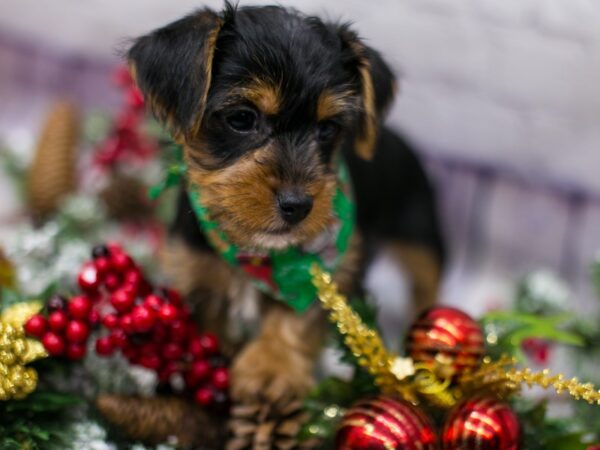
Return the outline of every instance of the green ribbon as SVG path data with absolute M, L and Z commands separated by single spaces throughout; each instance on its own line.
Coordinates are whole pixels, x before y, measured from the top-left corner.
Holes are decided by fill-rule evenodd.
M 299 247 L 294 246 L 283 250 L 264 250 L 260 249 L 244 250 L 233 244 L 215 221 L 211 219 L 208 209 L 203 205 L 199 188 L 193 184 L 188 190 L 190 201 L 203 231 L 212 247 L 231 265 L 244 268 L 258 289 L 276 299 L 284 302 L 299 313 L 306 311 L 317 297 L 310 273 L 310 268 L 315 262 L 329 272 L 335 272 L 348 248 L 354 227 L 355 208 L 351 196 L 350 181 L 346 166 L 340 160 L 337 176 L 338 180 L 336 192 L 332 201 L 333 210 L 339 222 L 339 228 L 333 244 L 337 253 L 332 262 L 326 262 L 320 254 L 308 252 Z M 255 261 L 255 265 L 240 263 L 244 260 Z

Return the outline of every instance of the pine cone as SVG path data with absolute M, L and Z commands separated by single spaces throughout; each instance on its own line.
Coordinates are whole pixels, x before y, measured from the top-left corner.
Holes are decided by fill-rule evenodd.
M 75 108 L 68 102 L 59 102 L 54 105 L 47 117 L 40 136 L 34 157 L 28 172 L 27 187 L 30 208 L 35 217 L 43 217 L 55 211 L 60 201 L 76 187 L 76 148 L 79 131 L 79 122 Z
M 100 193 L 100 197 L 106 206 L 110 216 L 118 220 L 130 219 L 131 220 L 138 220 L 146 218 L 151 213 L 151 206 L 146 191 L 146 186 L 136 178 L 122 174 L 114 174 L 109 183 Z
M 171 437 L 175 437 L 179 448 L 216 447 L 223 439 L 218 421 L 211 417 L 204 411 L 198 407 L 180 398 L 168 396 L 145 398 L 134 396 L 105 394 L 97 397 L 96 406 L 108 422 L 119 429 L 131 439 L 138 440 L 151 444 L 158 444 L 167 442 Z
M 240 405 L 234 406 L 231 412 L 232 416 L 228 425 L 231 436 L 226 446 L 226 450 L 266 450 L 270 449 L 293 450 L 305 450 L 317 448 L 317 442 L 299 442 L 297 436 L 303 425 L 308 419 L 308 415 L 303 409 L 302 402 L 294 401 L 283 408 L 275 409 L 267 404 Z

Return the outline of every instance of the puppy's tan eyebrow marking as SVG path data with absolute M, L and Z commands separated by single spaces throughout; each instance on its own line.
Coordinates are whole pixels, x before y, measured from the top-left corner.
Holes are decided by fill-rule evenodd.
M 325 90 L 320 95 L 317 104 L 317 120 L 320 121 L 328 119 L 341 113 L 356 109 L 356 103 L 353 92 L 349 90 L 341 92 L 333 92 L 329 90 Z
M 276 85 L 264 80 L 256 79 L 253 82 L 246 86 L 238 88 L 235 93 L 243 97 L 254 104 L 264 115 L 275 115 L 280 111 L 281 103 L 281 94 L 279 86 Z

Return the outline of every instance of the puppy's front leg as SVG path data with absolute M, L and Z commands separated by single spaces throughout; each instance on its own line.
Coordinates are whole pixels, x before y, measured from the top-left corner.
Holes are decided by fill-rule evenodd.
M 307 312 L 301 315 L 283 305 L 273 304 L 266 313 L 259 336 L 244 349 L 234 361 L 232 369 L 232 395 L 235 400 L 245 402 L 260 400 L 277 405 L 282 405 L 291 400 L 304 397 L 314 384 L 314 376 L 313 372 L 315 360 L 319 353 L 326 323 L 322 309 L 315 305 Z

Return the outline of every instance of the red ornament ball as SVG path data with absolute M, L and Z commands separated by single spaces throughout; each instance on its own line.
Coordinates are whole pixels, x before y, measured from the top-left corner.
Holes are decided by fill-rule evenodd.
M 457 406 L 451 413 L 444 427 L 442 436 L 443 450 L 458 450 L 469 449 L 492 450 L 515 450 L 519 449 L 520 431 L 520 426 L 516 415 L 509 406 L 493 398 L 477 397 L 468 400 Z
M 359 401 L 349 410 L 343 419 L 336 435 L 335 446 L 336 450 L 386 450 L 390 449 L 403 450 L 437 450 L 437 436 L 430 421 L 415 407 L 407 403 L 380 396 L 375 398 Z
M 47 328 L 46 319 L 40 314 L 35 314 L 27 320 L 24 325 L 24 329 L 26 332 L 28 334 L 35 337 L 40 338 L 43 336 Z
M 478 368 L 485 353 L 483 332 L 478 323 L 467 314 L 457 309 L 449 307 L 434 307 L 424 312 L 413 325 L 409 331 L 407 339 L 407 350 L 409 355 L 416 363 L 430 363 L 439 362 L 448 364 L 455 374 L 465 373 Z

